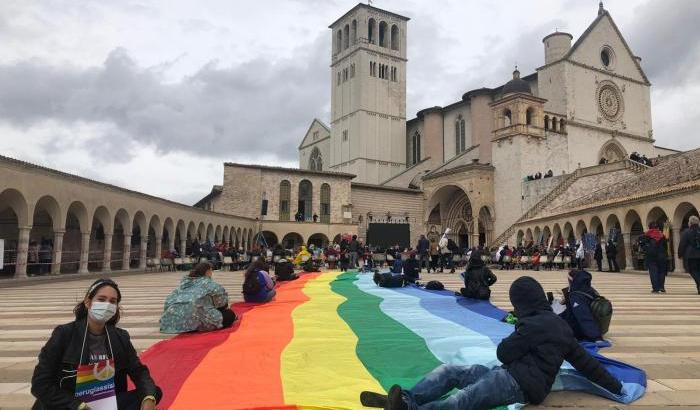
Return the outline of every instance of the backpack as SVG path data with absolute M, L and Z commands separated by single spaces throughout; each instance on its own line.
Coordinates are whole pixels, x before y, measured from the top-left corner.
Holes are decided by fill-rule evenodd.
M 388 288 L 393 288 L 402 287 L 406 284 L 402 275 L 395 275 L 391 273 L 381 273 L 377 278 L 378 286 Z
M 593 316 L 597 323 L 602 335 L 606 334 L 608 332 L 613 312 L 613 307 L 611 302 L 604 297 L 596 293 L 595 296 L 581 291 L 574 291 L 574 293 L 584 296 L 591 301 L 590 308 Z
M 256 274 L 250 276 L 250 279 L 246 279 L 243 284 L 243 293 L 249 295 L 256 295 L 261 291 L 262 287 L 259 280 L 257 271 Z

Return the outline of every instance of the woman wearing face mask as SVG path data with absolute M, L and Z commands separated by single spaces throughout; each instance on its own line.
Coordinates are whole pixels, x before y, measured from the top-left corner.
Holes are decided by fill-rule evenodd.
M 90 286 L 83 299 L 74 309 L 75 318 L 73 322 L 56 327 L 46 345 L 42 348 L 32 379 L 31 393 L 37 398 L 32 410 L 69 409 L 88 409 L 105 404 L 112 408 L 134 410 L 154 410 L 163 393 L 155 384 L 147 367 L 140 362 L 127 331 L 116 327 L 120 317 L 119 308 L 121 293 L 116 283 L 109 279 L 99 279 Z M 137 388 L 127 392 L 127 374 Z

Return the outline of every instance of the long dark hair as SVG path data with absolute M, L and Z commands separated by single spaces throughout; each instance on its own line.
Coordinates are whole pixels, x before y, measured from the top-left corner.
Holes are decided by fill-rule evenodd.
M 269 270 L 265 262 L 260 258 L 250 264 L 247 269 L 245 273 L 245 278 L 246 280 L 254 275 L 256 275 L 258 271 L 265 271 Z
M 195 266 L 189 274 L 190 277 L 201 277 L 205 275 L 206 273 L 212 269 L 212 265 L 208 262 L 201 262 Z
M 121 302 L 122 296 L 118 286 L 113 280 L 102 278 L 95 281 L 88 289 L 83 300 L 78 303 L 73 310 L 76 321 L 85 319 L 88 315 L 88 309 L 83 301 L 87 299 L 92 300 L 101 287 L 109 286 L 116 290 L 117 296 L 117 302 Z M 116 325 L 120 319 L 120 309 L 118 305 L 116 313 L 110 320 L 106 322 L 106 325 Z

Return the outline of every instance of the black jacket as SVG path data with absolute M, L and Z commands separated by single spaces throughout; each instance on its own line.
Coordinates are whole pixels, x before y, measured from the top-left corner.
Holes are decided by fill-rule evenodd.
M 567 323 L 562 319 L 553 313 L 541 285 L 532 277 L 520 277 L 512 283 L 510 290 L 510 299 L 518 319 L 513 333 L 501 341 L 497 348 L 497 357 L 518 383 L 529 403 L 540 404 L 549 393 L 557 373 L 564 359 L 593 382 L 616 394 L 621 392 L 621 384 L 608 373 L 595 358 L 591 356 L 579 345 Z
M 475 259 L 473 254 L 464 276 L 465 282 L 465 288 L 461 289 L 461 294 L 466 297 L 469 298 L 485 300 L 489 300 L 491 292 L 489 287 L 497 281 L 497 277 L 493 274 L 491 270 L 486 267 L 479 257 Z
M 560 315 L 568 323 L 577 339 L 593 341 L 602 339 L 601 330 L 591 311 L 591 305 L 592 299 L 598 295 L 597 291 L 591 286 L 592 276 L 588 271 L 580 270 L 572 271 L 573 279 L 570 285 L 566 290 L 566 310 Z M 585 296 L 589 294 L 591 298 Z
M 41 351 L 32 377 L 31 392 L 38 399 L 33 408 L 51 410 L 75 409 L 82 403 L 74 397 L 76 378 L 76 370 L 80 362 L 87 363 L 89 353 L 86 348 L 81 361 L 80 354 L 86 329 L 86 319 L 57 326 Z M 141 363 L 131 342 L 128 332 L 122 329 L 109 325 L 105 328 L 110 338 L 115 366 L 115 390 L 117 394 L 127 391 L 127 374 L 135 384 L 140 401 L 148 395 L 157 396 L 157 388 L 146 366 Z
M 678 249 L 678 253 L 679 257 L 686 259 L 700 259 L 700 249 L 696 246 L 696 241 L 700 241 L 700 237 L 696 237 L 696 235 L 700 236 L 700 230 L 697 225 L 692 225 L 681 234 L 680 242 Z

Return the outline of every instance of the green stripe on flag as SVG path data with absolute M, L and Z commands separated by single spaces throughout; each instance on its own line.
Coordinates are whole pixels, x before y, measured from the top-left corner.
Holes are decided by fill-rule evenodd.
M 394 384 L 398 384 L 405 388 L 411 388 L 426 374 L 442 364 L 429 350 L 424 340 L 400 323 L 384 313 L 380 308 L 381 298 L 363 292 L 353 283 L 357 277 L 357 273 L 349 272 L 339 276 L 330 286 L 333 291 L 348 299 L 338 307 L 338 314 L 350 327 L 359 339 L 356 349 L 357 355 L 372 376 L 387 390 Z

